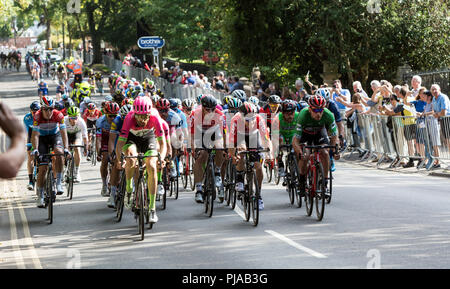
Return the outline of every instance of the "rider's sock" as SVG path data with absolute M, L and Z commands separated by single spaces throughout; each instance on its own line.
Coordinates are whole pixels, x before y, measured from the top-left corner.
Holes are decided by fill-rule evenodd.
M 32 183 L 33 181 L 33 174 L 29 174 L 28 177 L 29 175 L 29 182 Z
M 156 195 L 154 194 L 150 194 L 149 199 L 150 202 L 149 205 L 150 210 L 155 210 L 156 206 L 156 201 L 155 203 L 156 197 L 155 199 Z
M 157 175 L 158 182 L 162 182 L 162 174 L 160 170 L 159 172 L 158 170 Z
M 56 174 L 57 178 L 57 184 L 61 184 L 62 179 L 63 175 L 63 173 L 58 173 Z
M 107 180 L 106 179 L 102 179 L 103 186 L 107 186 Z
M 126 190 L 129 194 L 130 193 L 133 191 L 132 180 L 134 179 L 130 178 L 132 179 L 127 179 L 126 182 Z
M 79 167 L 76 167 L 75 165 L 74 172 L 76 176 L 79 172 Z

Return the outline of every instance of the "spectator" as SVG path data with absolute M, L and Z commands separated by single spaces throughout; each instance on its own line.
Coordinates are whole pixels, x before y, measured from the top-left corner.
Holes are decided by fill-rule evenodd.
M 275 82 L 269 84 L 268 89 L 265 89 L 267 90 L 263 92 L 263 96 L 261 100 L 262 101 L 267 101 L 268 98 L 272 95 L 276 95 L 281 96 L 282 94 L 277 83 Z
M 204 87 L 205 89 L 209 89 L 209 91 L 212 87 L 211 84 L 208 79 L 208 77 L 204 76 L 203 80 L 204 82 Z
M 234 76 L 233 79 L 233 84 L 230 90 L 230 94 L 235 90 L 244 90 L 244 86 L 242 82 L 241 83 L 238 76 Z
M 259 88 L 257 92 L 257 94 L 260 100 L 265 101 L 267 101 L 267 98 L 270 97 L 262 94 L 268 89 L 269 85 L 270 84 L 266 81 L 266 77 L 265 75 L 261 73 L 258 80 L 259 84 Z
M 194 83 L 194 87 L 198 88 L 202 88 L 203 89 L 205 87 L 204 76 L 203 74 L 200 74 L 195 84 Z
M 19 170 L 26 157 L 26 138 L 24 126 L 22 124 L 16 117 L 13 112 L 4 102 L 0 102 L 0 127 L 6 134 L 11 140 L 11 144 L 8 150 L 4 153 L 0 155 L 0 178 L 8 179 L 16 177 Z
M 214 77 L 213 80 L 213 88 L 220 91 L 224 91 L 225 89 L 224 83 L 222 81 L 219 77 Z
M 414 75 L 412 78 L 411 83 L 412 91 L 411 89 L 412 95 L 411 93 L 412 98 L 417 99 L 418 96 L 419 98 L 419 91 L 421 87 L 422 80 L 420 76 L 418 75 Z
M 351 95 L 349 90 L 347 89 L 343 89 L 342 86 L 341 81 L 338 79 L 333 82 L 333 89 L 331 90 L 332 94 L 332 99 L 336 101 L 337 96 L 338 97 L 341 97 L 344 102 L 349 102 L 351 99 Z M 338 108 L 341 110 L 346 110 L 346 108 L 342 103 L 338 103 Z
M 295 82 L 296 93 L 295 94 L 296 99 L 295 100 L 297 101 L 301 99 L 301 93 L 304 89 L 303 85 L 304 85 L 302 80 L 301 79 L 297 79 Z
M 195 84 L 197 80 L 196 76 L 194 75 L 193 74 L 190 70 L 188 73 L 187 82 L 190 85 L 195 85 Z
M 425 107 L 427 104 L 427 97 L 425 94 L 426 88 L 422 86 L 419 90 L 419 93 L 415 101 L 411 102 L 415 109 L 417 113 L 417 119 L 416 142 L 416 150 L 419 154 L 421 158 L 417 167 L 421 168 L 424 163 L 426 155 L 425 151 L 426 129 L 425 117 L 424 113 L 425 111 Z
M 352 83 L 354 93 L 358 93 L 360 94 L 359 97 L 361 102 L 364 99 L 369 99 L 368 95 L 367 94 L 362 87 L 361 82 L 359 81 L 354 81 L 353 84 Z
M 439 146 L 441 145 L 440 138 L 440 134 L 438 120 L 434 115 L 433 106 L 433 101 L 434 97 L 430 91 L 426 91 L 424 94 L 426 95 L 427 103 L 424 109 L 423 115 L 426 120 L 426 125 L 428 133 L 428 136 L 430 140 L 430 144 L 433 149 L 433 157 L 435 157 L 435 160 L 431 168 L 440 168 L 439 157 Z M 430 166 L 431 164 L 432 158 L 430 158 Z
M 431 87 L 431 92 L 433 96 L 433 100 L 432 105 L 433 105 L 434 117 L 440 121 L 441 133 L 443 137 L 446 146 L 450 151 L 450 101 L 447 95 L 441 93 L 441 87 L 437 84 L 433 84 Z
M 289 88 L 290 87 L 283 87 L 282 90 L 281 96 L 282 100 L 291 99 L 297 101 L 299 101 L 299 97 L 297 97 L 297 95 L 293 93 L 292 92 Z

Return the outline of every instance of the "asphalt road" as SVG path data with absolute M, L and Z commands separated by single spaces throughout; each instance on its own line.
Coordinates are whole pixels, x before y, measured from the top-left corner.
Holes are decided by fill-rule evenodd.
M 264 182 L 262 192 L 265 205 L 258 227 L 243 221 L 241 213 L 217 202 L 212 219 L 203 214 L 203 206 L 195 204 L 193 192 L 182 191 L 178 200 L 168 199 L 166 211 L 158 211 L 159 221 L 151 230 L 147 230 L 145 240 L 138 241 L 136 221 L 130 211 L 125 212 L 121 223 L 115 221 L 115 211 L 106 207 L 107 198 L 100 196 L 101 185 L 99 166 L 93 167 L 84 160 L 81 166 L 82 183 L 75 185 L 73 201 L 59 195 L 55 204 L 54 224 L 50 225 L 46 222 L 47 211 L 36 207 L 33 193 L 26 190 L 28 179 L 25 164 L 15 180 L 3 180 L 0 184 L 0 268 L 84 268 L 215 269 L 321 268 L 450 268 L 450 183 L 448 178 L 443 178 L 378 170 L 341 162 L 337 163 L 332 204 L 326 206 L 324 221 L 318 222 L 314 214 L 307 218 L 304 207 L 298 208 L 289 204 L 287 191 L 282 187 Z M 24 71 L 18 73 L 0 72 L 0 97 L 14 109 L 20 119 L 27 113 L 29 104 L 37 98 L 37 86 Z M 50 86 L 50 94 L 55 94 L 56 85 L 46 78 Z

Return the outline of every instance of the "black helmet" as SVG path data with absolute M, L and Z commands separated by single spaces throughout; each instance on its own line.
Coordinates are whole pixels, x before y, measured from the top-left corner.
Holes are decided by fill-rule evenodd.
M 201 104 L 204 108 L 208 108 L 211 109 L 216 108 L 217 104 L 217 100 L 212 95 L 206 94 L 206 96 L 205 94 L 201 100 Z
M 285 100 L 282 105 L 282 112 L 288 112 L 295 111 L 297 107 L 297 103 L 295 101 L 288 99 L 289 100 Z
M 280 97 L 277 95 L 271 95 L 268 100 L 269 104 L 280 104 L 282 102 Z

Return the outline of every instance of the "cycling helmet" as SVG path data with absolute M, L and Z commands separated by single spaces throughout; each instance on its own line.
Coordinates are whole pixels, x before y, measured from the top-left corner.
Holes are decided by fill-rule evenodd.
M 194 101 L 191 99 L 185 99 L 184 101 L 183 99 L 182 106 L 185 108 L 192 108 L 194 104 Z
M 69 95 L 65 94 L 62 95 L 62 100 L 67 101 L 69 99 Z
M 38 101 L 33 101 L 30 106 L 30 110 L 34 112 L 36 112 L 40 110 L 40 105 Z
M 158 110 L 162 110 L 169 109 L 171 106 L 171 104 L 169 100 L 162 98 L 163 99 L 159 99 L 156 103 L 156 107 Z
M 232 96 L 233 96 L 240 99 L 243 103 L 244 102 L 247 100 L 247 96 L 245 92 L 246 91 L 240 90 L 235 90 L 234 92 L 233 90 Z
M 280 104 L 282 102 L 280 97 L 277 95 L 271 95 L 268 100 L 269 104 Z
M 178 106 L 178 101 L 176 99 L 172 98 L 173 99 L 169 99 L 170 104 L 170 108 L 172 109 L 176 109 Z
M 55 109 L 59 111 L 63 110 L 65 107 L 65 105 L 63 101 L 59 101 L 61 102 L 55 102 Z
M 42 107 L 49 107 L 53 108 L 54 106 L 54 99 L 50 96 L 43 96 L 41 100 L 41 103 Z
M 118 104 L 114 102 L 109 101 L 107 102 L 106 102 L 104 107 L 106 115 L 107 114 L 116 114 L 118 113 L 120 108 L 119 108 Z
M 139 93 L 144 91 L 141 85 L 137 84 L 135 87 L 135 91 L 138 91 Z
M 204 94 L 202 98 L 201 99 L 201 104 L 204 108 L 208 108 L 211 109 L 216 108 L 217 104 L 217 101 L 215 97 L 211 95 L 207 94 L 205 96 Z
M 321 88 L 319 89 L 315 92 L 316 93 L 314 94 L 322 97 L 327 101 L 331 100 L 330 99 L 330 91 L 328 89 L 324 88 Z
M 123 91 L 120 89 L 116 89 L 115 92 L 116 95 L 123 95 Z
M 316 94 L 316 95 L 310 97 L 308 101 L 309 106 L 314 109 L 315 108 L 324 108 L 326 104 L 326 101 L 324 97 Z
M 295 111 L 297 107 L 297 103 L 295 101 L 288 99 L 289 100 L 285 100 L 282 105 L 282 112 L 288 112 Z
M 162 99 L 164 97 L 164 93 L 159 89 L 157 89 L 156 94 L 160 96 Z
M 104 101 L 107 102 L 113 101 L 113 100 L 112 96 L 109 95 L 105 97 Z
M 157 94 L 155 94 L 150 97 L 153 102 L 153 103 L 157 104 L 156 103 L 160 98 L 161 97 Z
M 133 107 L 131 104 L 127 104 L 127 105 L 122 106 L 120 110 L 120 114 L 122 118 L 125 118 L 127 114 L 131 111 L 132 111 Z
M 93 103 L 89 103 L 87 106 L 87 109 L 90 110 L 94 110 L 96 107 L 97 106 Z
M 201 99 L 203 98 L 204 94 L 201 94 L 197 96 L 196 101 L 197 99 L 197 104 L 201 104 Z
M 67 111 L 68 116 L 71 117 L 79 117 L 80 115 L 80 110 L 79 108 L 74 106 L 75 107 L 70 107 Z
M 73 106 L 75 106 L 75 104 L 73 100 L 72 99 L 68 99 L 65 103 L 65 108 L 67 109 Z
M 85 97 L 84 99 L 84 103 L 87 104 L 91 103 L 91 99 L 89 97 Z
M 133 100 L 129 98 L 125 98 L 125 100 L 124 98 L 121 104 L 121 106 L 124 106 L 129 104 L 133 104 Z
M 223 99 L 223 103 L 226 105 L 230 105 L 230 102 L 232 102 L 234 98 L 233 96 L 229 95 L 225 96 Z
M 256 113 L 256 108 L 253 103 L 248 102 L 244 102 L 239 108 L 239 110 L 245 117 L 247 114 Z
M 229 109 L 238 109 L 242 106 L 242 102 L 241 100 L 237 98 L 233 98 L 231 102 L 229 104 Z
M 249 98 L 248 101 L 252 103 L 257 106 L 259 103 L 259 98 L 255 96 L 253 96 Z
M 150 114 L 152 106 L 150 98 L 146 97 L 139 97 L 134 100 L 133 106 L 135 114 L 139 115 L 143 115 Z

